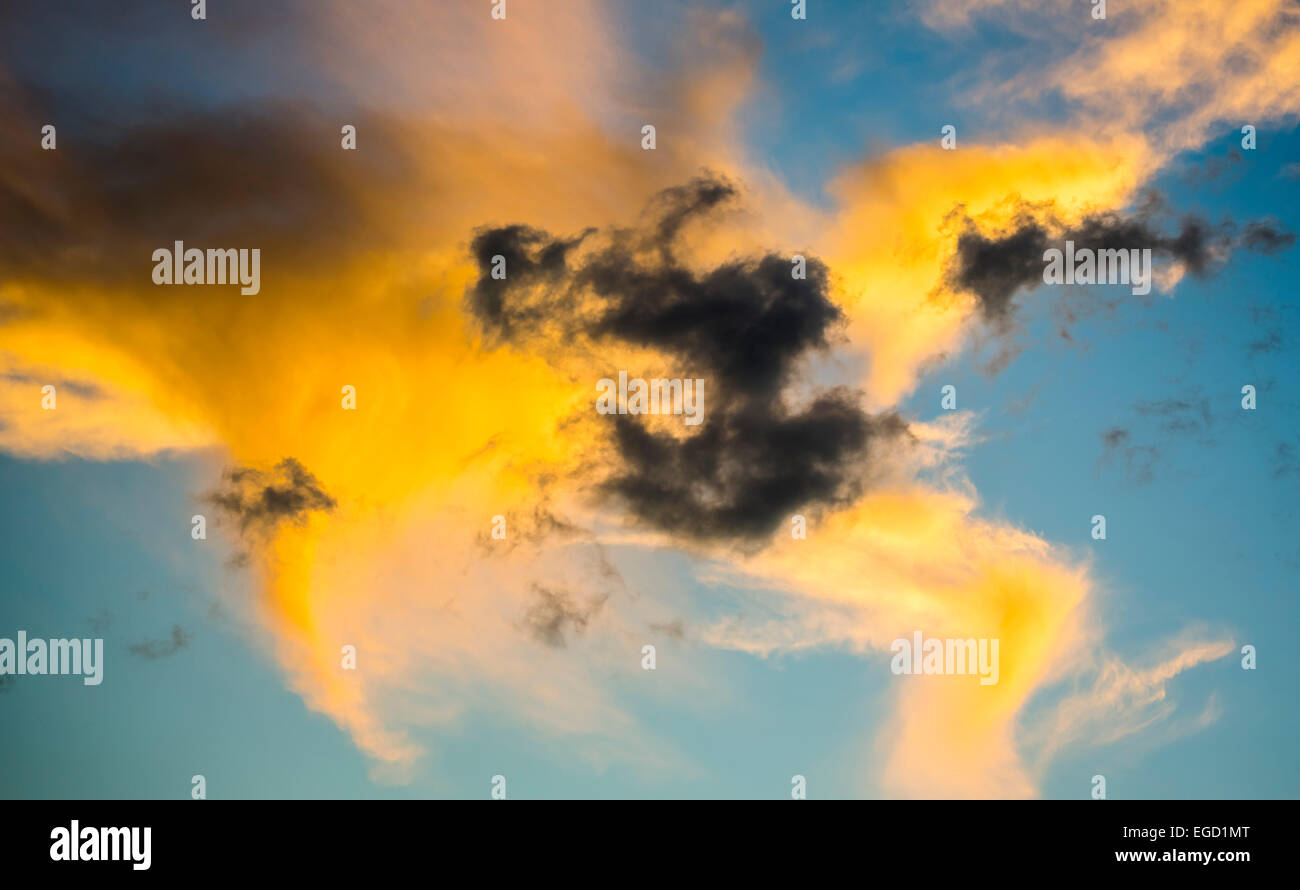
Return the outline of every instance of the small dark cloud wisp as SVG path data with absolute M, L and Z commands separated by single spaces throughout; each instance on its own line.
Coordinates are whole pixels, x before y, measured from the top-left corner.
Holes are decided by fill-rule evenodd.
M 149 660 L 154 660 L 171 656 L 188 647 L 191 636 L 178 625 L 174 625 L 171 630 L 170 638 L 163 640 L 151 640 L 129 645 L 127 650 L 134 655 Z

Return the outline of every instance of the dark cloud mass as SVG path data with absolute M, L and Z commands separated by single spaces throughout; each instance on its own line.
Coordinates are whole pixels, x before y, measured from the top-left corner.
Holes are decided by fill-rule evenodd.
M 259 248 L 279 265 L 319 263 L 321 257 L 347 256 L 381 245 L 400 244 L 408 221 L 401 218 L 401 206 L 380 211 L 371 196 L 408 190 L 419 172 L 414 160 L 397 147 L 399 122 L 356 114 L 349 118 L 367 137 L 367 152 L 341 152 L 338 120 L 306 104 L 258 100 L 227 106 L 178 110 L 166 117 L 149 108 L 62 92 L 41 99 L 31 85 L 0 78 L 0 113 L 14 126 L 0 137 L 0 273 L 17 280 L 82 280 L 89 276 L 102 283 L 137 287 L 143 282 L 152 301 L 179 297 L 179 293 L 152 287 L 153 251 L 183 240 L 188 248 Z M 38 107 L 58 116 L 58 149 L 45 152 L 38 147 L 43 119 L 29 116 Z
M 249 467 L 234 467 L 226 471 L 220 488 L 204 497 L 205 501 L 214 505 L 228 518 L 237 523 L 241 533 L 270 531 L 283 522 L 302 523 L 310 511 L 332 511 L 337 503 L 323 489 L 317 479 L 294 458 L 284 458 L 270 473 Z
M 1065 227 L 1055 220 L 1050 206 L 1023 205 L 1011 230 L 992 234 L 983 233 L 968 216 L 946 275 L 953 288 L 975 295 L 981 315 L 991 323 L 1005 326 L 1014 310 L 1014 298 L 1021 289 L 1032 289 L 1043 283 L 1044 253 L 1048 248 L 1062 248 L 1066 240 L 1073 241 L 1076 249 L 1151 249 L 1153 261 L 1181 262 L 1194 277 L 1207 278 L 1237 247 L 1268 255 L 1292 247 L 1296 237 L 1272 220 L 1252 221 L 1239 233 L 1232 223 L 1213 224 L 1194 216 L 1185 216 L 1172 234 L 1164 234 L 1159 222 L 1164 202 L 1150 196 L 1130 217 L 1114 212 L 1092 214 L 1073 227 Z
M 664 352 L 671 360 L 659 376 L 704 378 L 704 422 L 686 437 L 655 429 L 639 416 L 610 415 L 611 441 L 620 458 L 619 469 L 602 483 L 602 490 L 623 502 L 640 521 L 660 529 L 697 538 L 755 540 L 769 534 L 794 512 L 848 502 L 862 492 L 868 452 L 907 435 L 907 424 L 894 413 L 870 416 L 860 408 L 857 393 L 843 387 L 823 391 L 804 406 L 792 406 L 785 391 L 809 353 L 826 348 L 843 315 L 829 296 L 829 273 L 823 262 L 808 256 L 805 279 L 792 276 L 792 257 L 777 255 L 732 259 L 708 270 L 695 270 L 678 259 L 683 233 L 738 197 L 734 184 L 709 173 L 654 197 L 639 227 L 598 234 L 592 229 L 566 241 L 524 225 L 479 229 L 470 248 L 481 271 L 465 300 L 490 342 L 543 349 L 572 348 L 581 343 L 617 343 Z M 492 256 L 506 257 L 507 278 L 492 279 Z
M 834 390 L 817 398 L 805 411 L 786 413 L 752 401 L 733 409 L 714 409 L 698 434 L 684 439 L 652 432 L 631 416 L 614 416 L 616 441 L 626 469 L 607 483 L 608 490 L 620 496 L 640 518 L 661 529 L 676 530 L 693 536 L 759 538 L 808 505 L 841 505 L 859 496 L 864 484 L 853 478 L 853 462 L 864 455 L 872 439 L 888 440 L 907 433 L 906 423 L 892 412 L 874 419 L 862 412 L 854 395 L 846 390 Z

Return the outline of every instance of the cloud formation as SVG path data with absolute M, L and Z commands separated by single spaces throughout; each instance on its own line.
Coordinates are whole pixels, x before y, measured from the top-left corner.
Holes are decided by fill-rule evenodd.
M 205 500 L 218 508 L 223 516 L 233 521 L 242 535 L 251 532 L 267 535 L 282 523 L 304 524 L 308 512 L 317 511 L 330 512 L 338 503 L 322 489 L 320 482 L 294 458 L 284 458 L 270 472 L 248 467 L 232 467 L 224 473 L 221 487 L 205 496 Z
M 540 585 L 533 585 L 537 598 L 524 615 L 524 623 L 533 637 L 549 646 L 561 648 L 567 644 L 566 632 L 582 633 L 604 604 L 607 596 L 596 597 L 585 605 L 577 603 L 567 591 L 549 589 Z
M 1236 247 L 1271 255 L 1294 245 L 1295 235 L 1266 220 L 1252 221 L 1239 233 L 1232 223 L 1213 224 L 1194 216 L 1185 216 L 1171 234 L 1160 231 L 1157 218 L 1160 201 L 1149 202 L 1129 216 L 1113 210 L 1089 214 L 1072 226 L 1055 219 L 1051 207 L 1019 207 L 1012 227 L 993 233 L 983 233 L 971 218 L 964 218 L 948 273 L 948 285 L 976 296 L 980 313 L 990 323 L 1006 325 L 1013 311 L 1017 293 L 1044 284 L 1044 252 L 1050 248 L 1062 249 L 1065 241 L 1073 241 L 1076 250 L 1151 250 L 1153 259 L 1170 263 L 1176 280 L 1183 270 L 1203 279 L 1225 262 Z
M 717 175 L 704 175 L 655 195 L 635 229 L 617 229 L 602 238 L 592 229 L 567 240 L 521 224 L 480 231 L 470 246 L 481 271 L 466 300 L 491 339 L 551 353 L 611 343 L 663 354 L 653 377 L 703 378 L 709 399 L 699 431 L 685 435 L 671 428 L 652 429 L 650 419 L 629 415 L 611 416 L 618 468 L 600 485 L 646 525 L 693 540 L 765 538 L 793 513 L 849 504 L 864 491 L 871 452 L 906 442 L 907 424 L 897 413 L 867 414 L 849 387 L 828 388 L 796 406 L 787 393 L 803 360 L 813 351 L 825 351 L 844 316 L 831 298 L 828 268 L 817 258 L 776 256 L 737 259 L 697 272 L 678 258 L 682 232 L 737 196 L 737 187 Z M 494 257 L 504 257 L 506 277 L 494 277 Z
M 113 459 L 215 451 L 230 471 L 210 499 L 239 533 L 259 595 L 249 609 L 293 690 L 348 731 L 362 751 L 400 777 L 471 709 L 515 720 L 601 763 L 620 757 L 678 770 L 682 761 L 631 715 L 617 682 L 647 628 L 758 656 L 838 646 L 874 663 L 896 634 L 1000 635 L 1007 657 L 997 688 L 911 684 L 900 691 L 876 745 L 883 793 L 914 795 L 1036 794 L 1035 761 L 1022 757 L 1017 721 L 1030 697 L 1102 649 L 1088 566 L 1031 531 L 986 516 L 959 465 L 973 419 L 905 420 L 894 409 L 930 366 L 963 350 L 979 324 L 1009 314 L 1043 236 L 1140 237 L 1195 268 L 1212 269 L 1223 247 L 1276 251 L 1290 238 L 1265 222 L 1234 234 L 1207 223 L 1169 231 L 1133 215 L 1136 196 L 1177 145 L 1204 140 L 1209 121 L 1291 113 L 1296 108 L 1295 31 L 1278 4 L 1196 4 L 1188 23 L 1170 2 L 1144 5 L 1139 32 L 1179 51 L 1162 57 L 1129 38 L 1063 56 L 1046 82 L 1001 84 L 1029 101 L 1053 88 L 1086 112 L 1046 130 L 1016 121 L 998 144 L 905 145 L 846 164 L 828 186 L 826 208 L 795 199 L 766 165 L 745 156 L 739 107 L 755 93 L 760 47 L 738 12 L 698 13 L 676 51 L 690 63 L 643 78 L 606 3 L 511 6 L 512 27 L 494 30 L 481 10 L 323 1 L 306 5 L 246 4 L 247 30 L 216 25 L 216 42 L 175 29 L 171 56 L 139 43 L 146 3 L 7 7 L 5 34 L 49 33 L 47 18 L 145 51 L 163 96 L 141 102 L 96 68 L 74 86 L 32 82 L 39 45 L 17 52 L 0 86 L 0 273 L 0 448 L 25 457 Z M 262 298 L 242 301 L 147 283 L 149 251 L 177 239 L 266 248 Z M 706 422 L 694 433 L 632 417 L 595 418 L 591 383 L 622 368 L 708 380 Z M 699 557 L 682 603 L 664 601 L 665 575 L 609 554 L 612 549 Z M 750 613 L 770 594 L 776 619 L 710 617 L 704 605 L 717 585 L 742 578 Z M 1140 709 L 1168 677 L 1207 659 L 1172 656 L 1155 674 L 1119 684 Z M 69 120 L 57 153 L 39 153 L 32 138 L 52 107 Z M 772 534 L 792 512 L 811 508 L 813 533 L 803 542 Z M 673 137 L 643 153 L 632 136 L 648 117 Z M 359 128 L 360 152 L 338 150 L 340 107 Z M 56 412 L 40 409 L 40 382 L 69 381 Z M 810 369 L 832 350 L 855 359 L 845 374 Z M 496 514 L 509 518 L 510 537 L 498 548 L 484 533 Z M 340 646 L 356 645 L 364 671 L 339 671 Z M 1245 79 L 1219 77 L 1233 51 L 1244 55 Z M 206 73 L 235 91 L 224 98 L 197 88 Z M 494 255 L 506 256 L 508 279 L 484 277 Z M 355 385 L 358 411 L 340 410 L 338 392 Z M 968 0 L 945 28 L 993 3 Z M 793 254 L 807 256 L 807 278 L 790 277 Z M 695 679 L 701 699 L 728 691 Z M 686 684 L 695 652 L 680 653 Z

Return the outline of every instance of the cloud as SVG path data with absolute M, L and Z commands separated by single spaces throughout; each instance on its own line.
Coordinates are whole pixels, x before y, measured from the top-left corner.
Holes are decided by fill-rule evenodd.
M 781 540 L 733 568 L 720 569 L 722 580 L 751 589 L 783 591 L 770 614 L 715 622 L 699 636 L 710 644 L 768 656 L 823 647 L 845 648 L 865 655 L 864 672 L 874 671 L 893 693 L 893 708 L 876 742 L 871 773 L 882 795 L 910 797 L 1022 797 L 1035 795 L 1035 778 L 1016 745 L 1016 717 L 1035 691 L 1065 670 L 1078 651 L 1095 643 L 1096 627 L 1088 606 L 1092 585 L 1087 569 L 1034 534 L 976 515 L 977 504 L 964 482 L 956 478 L 951 489 L 932 489 L 913 483 L 870 493 L 851 508 L 830 515 L 803 540 Z M 893 640 L 919 631 L 927 637 L 1000 639 L 1000 679 L 992 687 L 950 678 L 896 677 L 890 673 L 888 650 Z
M 215 437 L 209 425 L 183 412 L 168 414 L 141 388 L 148 377 L 136 362 L 110 356 L 114 349 L 89 342 L 62 326 L 55 332 L 33 318 L 30 330 L 20 321 L 6 329 L 0 324 L 0 334 L 11 350 L 0 350 L 0 413 L 6 419 L 0 425 L 0 448 L 17 456 L 35 459 L 54 459 L 75 456 L 99 461 L 196 450 L 214 445 Z M 79 363 L 86 361 L 113 366 L 121 376 L 111 381 Z M 55 385 L 55 410 L 45 409 L 45 385 Z
M 1090 213 L 1129 206 L 1149 172 L 1151 160 L 1142 139 L 1123 137 L 1100 140 L 1082 132 L 1066 136 L 1034 136 L 998 145 L 967 144 L 957 151 L 945 151 L 933 144 L 908 146 L 847 166 L 829 187 L 837 203 L 822 239 L 825 261 L 837 278 L 849 345 L 861 358 L 864 368 L 862 384 L 871 406 L 890 407 L 911 390 L 922 373 L 957 354 L 970 343 L 981 316 L 975 295 L 950 286 L 947 265 L 956 252 L 962 217 L 978 220 L 982 232 L 1014 231 L 1023 206 L 1051 206 L 1064 225 L 1072 225 Z
M 224 516 L 237 524 L 241 534 L 268 534 L 282 523 L 302 524 L 309 513 L 315 511 L 329 512 L 337 508 L 337 502 L 323 490 L 319 481 L 294 458 L 284 458 L 268 473 L 251 467 L 233 467 L 224 472 L 221 488 L 204 496 L 204 500 L 216 506 Z
M 1130 444 L 1131 434 L 1129 430 L 1116 427 L 1104 431 L 1101 436 L 1103 443 L 1103 453 L 1099 463 L 1104 466 L 1112 463 L 1117 456 L 1122 457 L 1124 467 L 1134 483 L 1140 485 L 1150 483 L 1154 477 L 1154 466 L 1161 453 L 1154 446 L 1136 445 Z
M 1193 216 L 1184 217 L 1172 234 L 1161 233 L 1151 203 L 1126 216 L 1112 210 L 1090 214 L 1074 225 L 1064 225 L 1055 219 L 1051 207 L 1019 207 L 1012 227 L 987 235 L 967 216 L 947 275 L 950 286 L 974 294 L 983 317 L 993 324 L 1006 325 L 1014 308 L 1013 298 L 1022 290 L 1036 288 L 1044 282 L 1044 252 L 1050 248 L 1062 249 L 1067 239 L 1075 243 L 1075 250 L 1151 250 L 1153 258 L 1173 263 L 1175 268 L 1204 279 L 1226 260 L 1235 247 L 1271 254 L 1294 245 L 1295 236 L 1269 221 L 1250 221 L 1240 235 L 1230 223 L 1213 224 Z
M 148 660 L 155 660 L 171 656 L 188 647 L 191 635 L 182 630 L 181 626 L 173 625 L 169 639 L 163 640 L 151 640 L 128 645 L 128 651 L 132 654 Z
M 1092 686 L 1063 698 L 1027 731 L 1028 738 L 1038 747 L 1038 756 L 1045 761 L 1061 749 L 1082 742 L 1095 746 L 1109 744 L 1139 732 L 1173 713 L 1173 705 L 1169 697 L 1169 684 L 1179 674 L 1198 665 L 1220 659 L 1234 652 L 1232 640 L 1197 638 L 1189 632 L 1180 638 L 1166 643 L 1162 654 L 1156 662 L 1145 666 L 1133 667 L 1111 654 L 1092 669 Z
M 133 291 L 132 283 L 149 282 L 153 251 L 179 240 L 200 248 L 260 248 L 270 273 L 288 264 L 307 265 L 323 254 L 351 255 L 402 240 L 415 209 L 381 205 L 373 196 L 394 192 L 420 179 L 420 169 L 399 134 L 410 124 L 380 113 L 351 119 L 367 136 L 366 152 L 340 151 L 338 119 L 307 102 L 272 98 L 250 99 L 210 108 L 173 109 L 165 115 L 74 92 L 60 98 L 60 150 L 33 153 L 16 141 L 0 142 L 0 260 L 10 280 L 56 282 L 70 287 L 91 277 L 100 284 Z M 0 77 L 0 106 L 38 133 L 40 125 L 27 111 L 31 86 Z M 175 287 L 152 287 L 146 292 L 151 301 L 180 302 L 195 295 Z
M 852 462 L 866 459 L 869 448 L 883 447 L 907 434 L 907 424 L 896 414 L 867 418 L 843 390 L 818 396 L 807 409 L 791 417 L 756 411 L 714 411 L 700 433 L 687 439 L 653 433 L 626 418 L 616 418 L 616 440 L 625 464 L 605 486 L 646 523 L 694 540 L 717 538 L 764 539 L 795 512 L 847 506 L 859 497 L 867 484 Z
M 1134 404 L 1134 410 L 1143 417 L 1155 421 L 1162 433 L 1173 435 L 1196 435 L 1204 439 L 1210 433 L 1213 421 L 1208 398 L 1195 392 L 1181 398 L 1165 398 L 1153 400 L 1140 400 Z
M 1286 122 L 1300 112 L 1300 22 L 1289 0 L 1247 0 L 1227 5 L 1214 0 L 1157 0 L 1111 9 L 1108 21 L 1091 20 L 1091 8 L 1065 0 L 962 0 L 952 3 L 936 1 L 925 8 L 922 19 L 933 27 L 948 30 L 967 28 L 977 19 L 1035 37 L 1028 63 L 1019 44 L 1016 72 L 1009 78 L 985 80 L 970 98 L 1005 110 L 1019 122 L 1032 112 L 1049 115 L 1054 107 L 1081 131 L 1104 134 L 1147 132 L 1152 148 L 1164 159 L 1204 144 L 1217 128 Z M 1006 70 L 990 63 L 989 71 Z
M 649 628 L 650 630 L 676 640 L 684 640 L 686 636 L 686 629 L 684 621 L 680 618 L 676 618 L 668 622 L 650 623 Z
M 1107 449 L 1113 449 L 1121 445 L 1129 439 L 1129 431 L 1118 428 L 1113 428 L 1102 433 L 1103 443 Z
M 901 688 L 881 736 L 881 788 L 897 794 L 1034 794 L 1033 776 L 1017 752 L 1016 717 L 1030 695 L 1063 671 L 1063 654 L 1096 644 L 1087 568 L 1036 535 L 986 516 L 952 459 L 972 437 L 965 421 L 905 422 L 892 410 L 928 367 L 962 349 L 980 315 L 977 296 L 947 286 L 944 267 L 960 233 L 942 225 L 958 206 L 987 233 L 1009 230 L 1019 203 L 1050 204 L 1063 225 L 1127 205 L 1160 160 L 1144 136 L 1081 126 L 943 153 L 933 144 L 906 146 L 848 165 L 829 186 L 829 210 L 798 201 L 766 166 L 746 158 L 739 107 L 753 96 L 760 46 L 737 12 L 698 13 L 675 51 L 685 62 L 666 75 L 635 60 L 605 3 L 511 6 L 511 27 L 496 27 L 482 10 L 323 2 L 259 10 L 207 42 L 185 27 L 164 43 L 117 9 L 39 5 L 8 13 L 4 35 L 59 33 L 31 18 L 49 15 L 148 52 L 149 96 L 105 75 L 103 54 L 88 54 L 65 82 L 31 81 L 48 41 L 24 49 L 0 86 L 6 133 L 0 140 L 0 366 L 0 449 L 27 457 L 114 459 L 203 450 L 233 468 L 211 496 L 246 553 L 256 594 L 242 607 L 306 705 L 332 717 L 366 755 L 400 778 L 468 713 L 498 716 L 599 765 L 614 759 L 682 771 L 684 758 L 635 717 L 623 694 L 647 627 L 690 623 L 693 643 L 762 654 L 846 646 L 873 665 L 892 636 L 917 629 L 1001 635 L 1007 643 L 1003 680 L 994 690 L 922 684 Z M 694 433 L 592 413 L 592 382 L 618 368 L 707 378 L 705 423 Z M 173 242 L 265 248 L 260 299 L 149 283 L 149 251 Z M 744 577 L 747 607 L 774 595 L 783 620 L 718 622 L 704 613 L 716 579 Z M 678 604 L 663 601 L 666 573 L 635 562 L 685 552 L 705 565 Z M 704 707 L 731 694 L 723 677 L 697 668 L 693 646 L 671 664 Z M 32 383 L 50 378 L 95 388 L 97 399 L 61 394 L 58 411 L 42 411 Z M 32 137 L 52 107 L 68 116 L 57 153 L 36 152 Z M 770 534 L 789 511 L 817 507 L 807 542 Z M 358 114 L 359 152 L 338 149 L 339 107 Z M 835 379 L 811 366 L 833 348 L 861 363 Z M 642 153 L 635 138 L 646 119 L 660 123 L 660 148 Z M 483 280 L 484 257 L 508 256 L 508 282 Z M 510 518 L 500 549 L 484 533 L 496 514 Z M 339 670 L 340 646 L 357 646 L 359 670 Z M 340 410 L 339 386 L 356 386 L 357 411 Z M 792 254 L 808 256 L 808 279 L 789 277 Z
M 552 647 L 562 648 L 567 644 L 566 631 L 582 633 L 607 600 L 607 595 L 595 598 L 584 605 L 580 604 L 566 591 L 549 589 L 540 585 L 534 585 L 533 589 L 537 597 L 524 616 L 524 625 L 534 638 Z
M 1290 249 L 1295 243 L 1296 238 L 1294 233 L 1284 231 L 1276 221 L 1253 221 L 1247 224 L 1240 240 L 1241 245 L 1250 250 L 1265 254 L 1271 254 Z
M 471 247 L 481 271 L 466 300 L 491 339 L 550 354 L 594 348 L 607 343 L 664 353 L 654 377 L 700 377 L 707 383 L 702 425 L 693 434 L 651 429 L 650 420 L 630 415 L 612 417 L 611 441 L 619 466 L 599 485 L 647 525 L 691 539 L 763 539 L 794 512 L 847 505 L 864 491 L 869 453 L 907 441 L 907 423 L 894 412 L 868 416 L 850 388 L 829 388 L 798 407 L 785 395 L 803 358 L 829 346 L 830 333 L 843 319 L 830 294 L 828 270 L 817 258 L 807 258 L 807 277 L 795 278 L 791 258 L 768 254 L 756 259 L 734 259 L 697 273 L 677 257 L 682 232 L 737 195 L 737 188 L 719 176 L 704 175 L 654 196 L 639 228 L 614 230 L 597 247 L 594 229 L 564 240 L 523 224 L 479 231 Z M 505 257 L 507 277 L 493 278 L 493 256 Z
M 1273 471 L 1273 478 L 1280 480 L 1292 476 L 1300 476 L 1300 456 L 1293 445 L 1287 442 L 1277 442 L 1275 449 Z
M 90 619 L 90 626 L 92 633 L 101 634 L 111 626 L 115 620 L 115 615 L 106 608 L 102 608 L 99 613 Z
M 1248 350 L 1251 355 L 1273 354 L 1282 350 L 1283 342 L 1280 331 L 1277 330 L 1267 331 L 1263 339 L 1254 341 L 1249 345 Z
M 1209 156 L 1198 166 L 1191 167 L 1181 178 L 1190 185 L 1197 186 L 1218 181 L 1227 171 L 1233 171 L 1239 175 L 1233 177 L 1234 181 L 1239 177 L 1241 171 L 1240 167 L 1243 157 L 1240 150 L 1232 148 L 1226 154 L 1219 156 Z
M 99 399 L 60 393 L 58 411 L 41 410 L 39 387 L 0 377 L 0 449 L 29 458 L 149 458 L 176 450 L 239 470 L 234 478 L 204 480 L 248 571 L 250 597 L 222 603 L 268 649 L 305 705 L 330 716 L 387 777 L 401 779 L 470 711 L 517 725 L 596 765 L 623 758 L 651 768 L 687 768 L 672 746 L 636 719 L 618 693 L 629 647 L 665 609 L 622 589 L 600 541 L 569 529 L 592 525 L 579 494 L 602 443 L 572 417 L 590 392 L 540 356 L 515 349 L 485 349 L 462 301 L 476 274 L 466 242 L 507 215 L 553 232 L 612 226 L 656 192 L 682 184 L 702 164 L 729 174 L 744 171 L 732 112 L 747 95 L 758 58 L 753 33 L 736 14 L 695 14 L 676 74 L 651 77 L 619 38 L 613 9 L 599 2 L 513 8 L 506 28 L 470 7 L 424 8 L 380 0 L 363 12 L 340 0 L 277 7 L 251 4 L 208 28 L 140 26 L 145 5 L 6 9 L 0 111 L 11 124 L 0 137 L 0 206 L 27 230 L 0 225 L 0 373 L 95 386 Z M 150 253 L 179 239 L 194 247 L 262 247 L 262 292 L 252 300 L 216 289 L 153 286 Z M 535 602 L 534 585 L 570 593 L 578 604 L 609 594 L 581 649 L 529 645 L 520 621 Z M 746 195 L 765 210 L 689 249 L 725 253 L 816 217 L 759 166 Z M 51 68 L 47 60 L 89 40 L 130 47 L 149 88 L 136 90 L 101 53 Z M 482 537 L 495 514 L 509 517 L 509 544 L 485 556 Z M 57 112 L 59 150 L 42 153 L 32 136 Z M 654 154 L 639 150 L 639 129 L 650 118 L 666 136 Z M 725 687 L 693 680 L 687 653 L 677 663 L 703 702 Z M 341 672 L 338 653 L 344 644 L 357 646 L 360 669 Z M 340 150 L 339 126 L 358 125 L 358 151 Z M 357 411 L 341 411 L 338 391 L 355 386 Z

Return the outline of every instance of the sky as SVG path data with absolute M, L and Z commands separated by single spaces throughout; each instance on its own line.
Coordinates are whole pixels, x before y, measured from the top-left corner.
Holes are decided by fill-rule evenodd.
M 1295 693 L 1300 463 L 1295 291 L 1300 210 L 1300 8 L 1281 0 L 1118 3 L 1012 0 L 804 4 L 553 2 L 460 3 L 212 2 L 199 20 L 187 2 L 60 3 L 0 2 L 0 638 L 102 638 L 104 679 L 0 674 L 0 796 L 7 798 L 190 798 L 200 775 L 207 798 L 489 798 L 738 798 L 1096 798 L 1196 798 L 1291 798 L 1300 795 Z M 1047 284 L 1042 251 L 1065 243 L 1151 251 L 1154 286 Z M 598 412 L 599 380 L 628 377 L 703 379 L 701 419 Z M 155 283 L 155 250 L 186 247 L 260 249 L 260 287 Z M 998 679 L 896 671 L 896 640 L 997 640 Z

